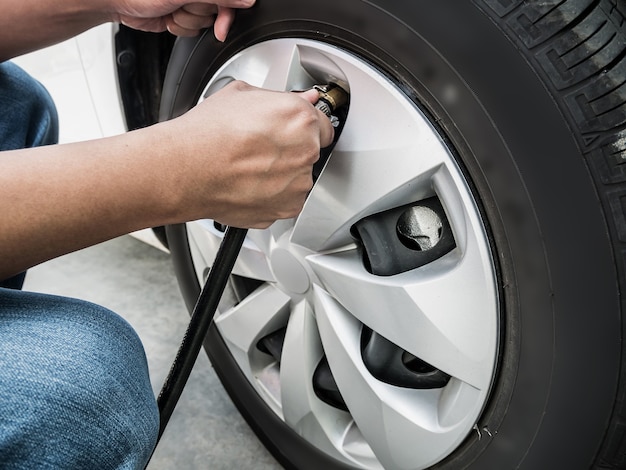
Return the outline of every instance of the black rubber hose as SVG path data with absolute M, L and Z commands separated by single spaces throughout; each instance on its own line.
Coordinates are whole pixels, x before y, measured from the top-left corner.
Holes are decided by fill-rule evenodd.
M 157 445 L 162 435 L 187 382 L 214 316 L 235 263 L 247 234 L 247 229 L 227 227 L 224 237 L 216 255 L 214 262 L 191 315 L 191 319 L 171 368 L 157 399 L 160 418 L 160 424 Z M 332 120 L 331 113 L 345 107 L 349 98 L 348 93 L 335 85 L 317 87 L 321 97 L 315 107 L 323 111 Z M 327 160 L 341 131 L 347 111 L 345 108 L 335 120 L 340 126 L 336 128 L 334 142 L 328 147 L 321 150 L 319 160 L 313 170 L 313 179 L 316 180 Z
M 214 261 L 207 280 L 203 287 L 192 313 L 190 322 L 171 368 L 157 399 L 160 417 L 160 424 L 157 444 L 165 429 L 189 377 L 209 328 L 247 233 L 247 229 L 227 227 L 226 231 Z

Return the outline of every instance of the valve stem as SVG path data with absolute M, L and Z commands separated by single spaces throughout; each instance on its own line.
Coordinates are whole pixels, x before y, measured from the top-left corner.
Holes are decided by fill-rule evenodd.
M 339 108 L 347 104 L 348 98 L 348 93 L 339 86 L 334 84 L 329 84 L 327 85 L 315 85 L 313 88 L 317 90 L 319 95 L 319 99 L 315 106 L 316 109 L 318 109 L 328 116 L 334 128 L 339 125 L 339 120 L 333 113 Z

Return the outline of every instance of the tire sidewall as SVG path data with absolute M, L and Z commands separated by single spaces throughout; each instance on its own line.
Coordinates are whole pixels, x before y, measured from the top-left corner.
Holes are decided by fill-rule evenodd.
M 476 427 L 459 450 L 437 466 L 443 468 L 518 468 L 523 462 L 526 468 L 548 468 L 549 463 L 564 468 L 589 467 L 603 436 L 615 397 L 619 362 L 619 313 L 611 248 L 594 184 L 569 126 L 542 80 L 519 50 L 480 9 L 469 3 L 431 2 L 427 8 L 413 2 L 393 1 L 323 0 L 316 3 L 264 0 L 249 11 L 241 11 L 227 42 L 221 45 L 208 33 L 198 40 L 178 41 L 163 89 L 162 119 L 175 117 L 194 105 L 209 78 L 228 58 L 255 43 L 278 37 L 305 37 L 326 42 L 348 50 L 381 70 L 435 122 L 453 150 L 476 196 L 489 233 L 500 284 L 501 305 L 499 363 L 490 399 Z M 287 445 L 307 446 L 295 436 L 293 442 L 267 434 L 284 432 L 272 419 L 272 412 L 251 395 L 241 395 L 246 379 L 232 371 L 226 350 L 212 342 L 209 348 L 214 362 L 239 406 L 268 446 L 297 468 L 310 468 L 310 454 L 282 449 Z M 314 467 L 332 468 L 332 462 L 318 463 Z

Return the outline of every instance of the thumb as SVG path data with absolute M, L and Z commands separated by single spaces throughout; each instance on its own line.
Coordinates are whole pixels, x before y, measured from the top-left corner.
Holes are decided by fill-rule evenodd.
M 320 144 L 322 148 L 329 146 L 332 142 L 334 138 L 334 129 L 328 117 L 321 111 L 317 109 L 318 116 L 318 120 L 320 124 Z M 312 89 L 302 92 L 296 93 L 296 95 L 306 100 L 314 106 L 319 101 L 319 95 L 318 91 L 314 89 Z
M 309 90 L 302 92 L 297 93 L 297 95 L 303 98 L 308 101 L 312 104 L 315 105 L 319 99 L 319 94 L 317 90 L 313 89 L 309 89 Z

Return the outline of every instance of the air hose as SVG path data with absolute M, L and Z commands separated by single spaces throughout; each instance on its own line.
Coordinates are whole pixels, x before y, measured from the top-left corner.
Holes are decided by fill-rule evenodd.
M 212 267 L 192 312 L 190 321 L 174 361 L 157 399 L 160 418 L 160 425 L 157 443 L 160 440 L 189 377 L 214 316 L 237 258 L 247 234 L 247 229 L 232 227 L 227 227 Z M 319 92 L 319 99 L 315 107 L 328 116 L 335 128 L 344 123 L 334 113 L 347 104 L 349 94 L 337 85 L 320 85 L 314 87 Z M 314 179 L 316 179 L 329 156 L 340 132 L 336 132 L 333 144 L 320 152 L 320 159 L 314 168 Z
M 158 438 L 160 440 L 189 377 L 213 318 L 247 233 L 247 229 L 232 227 L 227 227 L 214 261 L 213 266 L 197 300 L 191 315 L 190 321 L 174 361 L 157 399 L 160 418 L 160 424 Z

